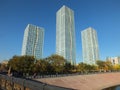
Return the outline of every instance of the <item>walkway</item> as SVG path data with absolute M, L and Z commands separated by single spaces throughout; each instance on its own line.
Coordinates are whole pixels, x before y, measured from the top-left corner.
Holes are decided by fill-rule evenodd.
M 120 72 L 115 72 L 117 73 L 109 73 L 99 74 L 83 75 L 72 76 L 64 77 L 48 78 L 35 79 L 38 81 L 39 81 L 52 85 L 63 87 L 69 88 L 77 90 L 99 90 L 113 86 L 120 85 Z

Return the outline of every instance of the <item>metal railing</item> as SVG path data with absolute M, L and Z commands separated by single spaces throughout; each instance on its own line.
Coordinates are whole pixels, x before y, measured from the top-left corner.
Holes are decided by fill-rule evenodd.
M 35 79 L 48 78 L 53 78 L 60 77 L 73 76 L 81 75 L 85 75 L 98 74 L 111 73 L 120 72 L 120 71 L 109 71 L 105 72 L 89 72 L 77 73 L 73 73 L 69 74 L 71 73 L 65 74 L 47 74 L 49 75 L 43 74 L 39 74 L 35 76 L 31 76 L 33 75 L 30 76 L 28 76 L 25 78 L 31 79 L 35 78 Z

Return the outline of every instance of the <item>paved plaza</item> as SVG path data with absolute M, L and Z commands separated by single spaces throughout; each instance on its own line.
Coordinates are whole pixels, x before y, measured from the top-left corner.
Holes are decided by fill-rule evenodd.
M 80 75 L 72 76 L 62 77 L 50 78 L 46 78 L 36 79 L 36 80 L 52 85 L 63 87 L 69 88 L 77 90 L 101 90 L 101 89 L 113 86 L 120 85 L 120 73 L 118 72 L 114 73 L 108 73 L 98 74 L 84 75 Z

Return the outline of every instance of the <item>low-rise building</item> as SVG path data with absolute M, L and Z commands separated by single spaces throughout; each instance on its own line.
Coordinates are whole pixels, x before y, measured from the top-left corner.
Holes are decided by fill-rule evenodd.
M 110 57 L 106 59 L 109 60 L 113 65 L 120 64 L 120 57 Z

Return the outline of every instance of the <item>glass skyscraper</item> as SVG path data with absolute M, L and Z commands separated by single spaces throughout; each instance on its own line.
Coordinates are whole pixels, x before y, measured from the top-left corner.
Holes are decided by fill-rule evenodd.
M 75 64 L 76 62 L 76 53 L 74 52 L 76 52 L 75 48 L 76 50 L 75 45 L 75 35 L 74 20 L 74 14 L 73 10 L 72 10 L 69 8 L 65 6 L 62 7 L 57 11 L 56 16 L 56 54 L 63 56 L 66 60 L 72 64 Z
M 24 35 L 22 49 L 22 55 L 26 55 L 33 56 L 37 59 L 43 58 L 42 57 L 43 53 L 43 49 L 44 37 L 44 29 L 31 24 L 28 24 L 25 30 Z
M 91 64 L 91 65 L 96 63 L 96 60 L 99 60 L 99 49 L 98 45 L 97 32 L 92 28 L 90 27 L 86 29 L 81 32 L 82 42 L 83 57 L 83 59 L 84 63 Z

